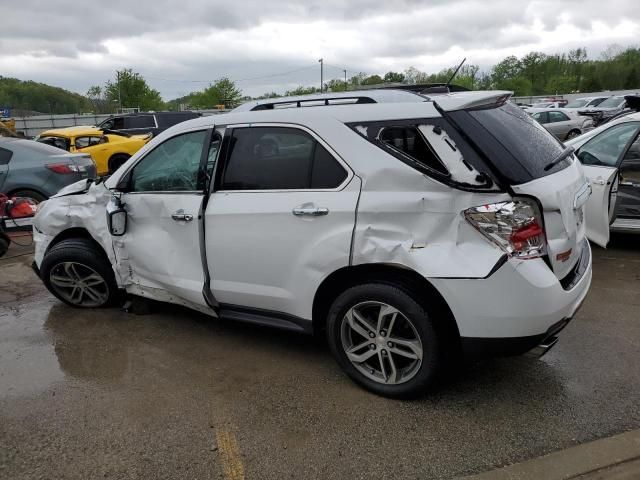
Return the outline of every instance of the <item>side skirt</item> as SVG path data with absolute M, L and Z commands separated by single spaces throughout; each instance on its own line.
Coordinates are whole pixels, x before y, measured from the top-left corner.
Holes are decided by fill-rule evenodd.
M 311 335 L 313 332 L 312 321 L 281 312 L 276 312 L 268 310 L 225 304 L 220 304 L 219 313 L 219 318 L 223 320 L 235 321 L 277 328 L 281 329 Z

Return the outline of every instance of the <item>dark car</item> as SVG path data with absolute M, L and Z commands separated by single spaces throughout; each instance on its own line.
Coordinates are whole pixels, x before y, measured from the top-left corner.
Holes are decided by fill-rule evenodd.
M 30 140 L 5 137 L 0 137 L 0 193 L 4 193 L 8 196 L 16 196 L 30 198 L 37 202 L 42 201 L 55 194 L 62 188 L 70 184 L 86 178 L 92 178 L 96 176 L 96 167 L 90 155 L 82 153 L 70 153 L 55 147 Z
M 155 136 L 165 130 L 176 124 L 201 116 L 200 113 L 187 111 L 183 112 L 150 112 L 113 115 L 96 126 L 102 130 L 111 130 L 123 132 L 130 134 L 140 134 L 151 133 Z

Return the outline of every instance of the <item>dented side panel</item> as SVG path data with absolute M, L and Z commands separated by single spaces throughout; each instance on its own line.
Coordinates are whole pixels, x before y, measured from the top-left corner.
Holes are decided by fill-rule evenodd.
M 71 185 L 60 191 L 57 195 L 44 203 L 35 216 L 33 223 L 35 232 L 42 236 L 43 243 L 36 241 L 37 249 L 35 260 L 39 268 L 47 247 L 56 236 L 68 229 L 79 228 L 86 230 L 91 236 L 103 249 L 112 265 L 118 285 L 124 287 L 124 278 L 117 267 L 118 261 L 113 248 L 112 238 L 108 230 L 106 214 L 106 207 L 112 196 L 111 192 L 107 189 L 103 183 L 90 185 L 87 190 L 86 186 L 87 182 L 84 180 Z

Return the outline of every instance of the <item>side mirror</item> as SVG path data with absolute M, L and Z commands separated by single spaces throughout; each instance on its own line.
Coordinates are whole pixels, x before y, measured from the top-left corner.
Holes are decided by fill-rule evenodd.
M 121 236 L 126 233 L 127 223 L 127 213 L 123 205 L 118 197 L 113 197 L 107 206 L 107 222 L 110 233 L 114 236 Z

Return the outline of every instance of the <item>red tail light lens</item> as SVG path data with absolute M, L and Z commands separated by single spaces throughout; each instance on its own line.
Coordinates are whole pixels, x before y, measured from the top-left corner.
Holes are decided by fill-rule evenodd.
M 76 173 L 79 171 L 77 166 L 73 164 L 65 163 L 58 163 L 54 164 L 49 164 L 45 167 L 56 173 L 61 174 L 69 174 Z
M 469 208 L 463 212 L 465 217 L 476 229 L 510 256 L 521 258 L 535 258 L 546 254 L 546 241 L 541 214 L 536 203 L 526 198 L 518 198 L 511 201 L 501 202 Z

